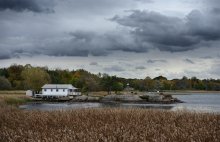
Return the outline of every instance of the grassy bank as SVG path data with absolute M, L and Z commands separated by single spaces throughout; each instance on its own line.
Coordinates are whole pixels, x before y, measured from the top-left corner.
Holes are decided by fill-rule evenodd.
M 2 107 L 0 110 L 0 137 L 2 141 L 38 141 L 36 140 L 45 141 L 99 141 L 125 141 L 129 142 L 146 141 L 207 141 L 218 142 L 220 139 L 220 115 L 214 114 L 207 114 L 183 112 L 176 112 L 152 110 L 136 109 L 88 109 L 80 110 L 58 111 L 47 112 L 37 111 L 26 111 L 8 107 Z
M 18 106 L 18 105 L 26 103 L 32 101 L 32 99 L 26 96 L 25 97 L 25 92 L 23 91 L 0 91 L 0 103 L 1 107 L 3 105 L 9 105 Z
M 25 91 L 21 90 L 16 90 L 4 91 L 0 90 L 0 95 L 3 95 L 1 94 L 6 95 L 6 94 L 9 95 L 25 95 Z

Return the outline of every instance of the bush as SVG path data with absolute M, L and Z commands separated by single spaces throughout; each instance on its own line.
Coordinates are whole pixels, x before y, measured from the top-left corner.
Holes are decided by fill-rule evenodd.
M 11 84 L 8 79 L 7 79 L 4 77 L 0 77 L 0 90 L 10 90 L 11 88 Z

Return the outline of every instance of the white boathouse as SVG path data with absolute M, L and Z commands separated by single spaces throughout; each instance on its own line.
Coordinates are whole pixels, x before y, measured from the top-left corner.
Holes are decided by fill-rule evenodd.
M 70 84 L 45 84 L 42 88 L 42 97 L 52 97 L 52 98 L 67 97 L 81 95 L 81 93 L 78 88 L 75 87 Z

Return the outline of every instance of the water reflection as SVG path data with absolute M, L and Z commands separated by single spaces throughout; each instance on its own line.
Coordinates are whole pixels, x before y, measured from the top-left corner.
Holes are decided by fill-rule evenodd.
M 154 104 L 146 104 L 128 103 L 91 103 L 77 102 L 75 103 L 30 103 L 25 105 L 21 105 L 20 107 L 21 109 L 32 110 L 55 110 L 72 109 L 89 108 L 134 108 L 151 109 L 164 109 L 168 110 L 173 108 L 175 106 L 170 105 Z

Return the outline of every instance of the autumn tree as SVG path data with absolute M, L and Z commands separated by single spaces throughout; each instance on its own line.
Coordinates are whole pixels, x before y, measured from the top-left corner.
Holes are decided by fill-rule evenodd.
M 146 91 L 150 91 L 154 90 L 154 83 L 155 85 L 154 79 L 153 81 L 150 77 L 146 77 L 143 81 L 145 88 Z
M 13 88 L 16 89 L 24 89 L 23 86 L 23 82 L 22 78 L 21 73 L 24 69 L 25 68 L 21 65 L 18 65 L 15 64 L 11 65 L 8 69 L 8 77 L 9 75 L 8 79 L 11 83 Z
M 31 89 L 35 91 L 40 91 L 42 86 L 45 84 L 49 83 L 50 81 L 50 77 L 48 73 L 43 69 L 38 67 L 28 67 L 23 70 L 21 74 L 23 79 L 24 79 L 25 90 L 26 89 Z

